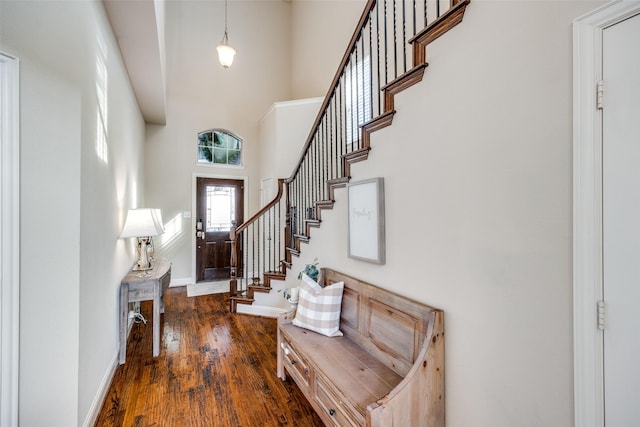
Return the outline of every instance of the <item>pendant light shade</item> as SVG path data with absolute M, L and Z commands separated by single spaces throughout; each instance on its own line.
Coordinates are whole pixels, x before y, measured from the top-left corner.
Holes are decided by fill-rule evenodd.
M 232 65 L 236 52 L 236 50 L 228 44 L 228 37 L 227 14 L 227 4 L 228 0 L 225 0 L 225 30 L 224 35 L 220 43 L 217 47 L 218 57 L 221 64 L 224 68 L 228 68 Z
M 228 45 L 228 37 L 226 32 L 220 45 L 218 45 L 216 49 L 217 49 L 219 60 L 221 64 L 224 68 L 228 68 L 232 65 L 236 52 L 234 48 Z

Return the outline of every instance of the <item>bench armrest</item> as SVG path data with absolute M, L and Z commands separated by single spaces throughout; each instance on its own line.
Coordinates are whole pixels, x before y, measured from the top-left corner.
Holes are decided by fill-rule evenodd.
M 296 309 L 292 309 L 278 316 L 278 325 L 285 324 L 290 324 L 294 318 L 296 313 Z
M 284 369 L 282 352 L 280 347 L 282 344 L 282 336 L 281 331 L 279 326 L 282 325 L 291 323 L 295 316 L 296 310 L 292 309 L 280 315 L 277 320 L 278 327 L 277 330 L 277 375 L 282 381 L 286 380 L 285 367 Z

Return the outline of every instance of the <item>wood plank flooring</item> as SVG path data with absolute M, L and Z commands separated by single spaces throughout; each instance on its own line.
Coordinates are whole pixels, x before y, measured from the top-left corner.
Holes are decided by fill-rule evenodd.
M 246 427 L 261 426 L 323 426 L 322 422 L 292 380 L 282 381 L 276 377 L 276 320 L 239 314 L 229 314 L 229 293 L 188 298 L 185 287 L 170 288 L 165 296 L 165 312 L 161 319 L 161 351 L 158 357 L 152 358 L 152 325 L 151 302 L 142 302 L 141 312 L 148 320 L 147 325 L 134 323 L 128 342 L 126 363 L 118 367 L 95 426 L 177 426 L 242 426 Z

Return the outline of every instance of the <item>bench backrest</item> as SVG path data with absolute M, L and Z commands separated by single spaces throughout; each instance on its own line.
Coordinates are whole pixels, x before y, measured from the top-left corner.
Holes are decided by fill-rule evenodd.
M 435 322 L 437 312 L 442 311 L 414 301 L 360 280 L 328 268 L 321 268 L 320 283 L 323 287 L 343 280 L 344 290 L 342 302 L 340 330 L 350 339 L 365 349 L 401 376 L 406 376 L 418 356 L 431 322 Z

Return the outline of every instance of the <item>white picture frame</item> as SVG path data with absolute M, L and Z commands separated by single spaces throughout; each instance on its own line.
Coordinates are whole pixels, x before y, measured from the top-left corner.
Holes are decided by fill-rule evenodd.
M 384 179 L 380 177 L 347 184 L 348 200 L 348 256 L 354 259 L 379 264 L 385 264 L 385 225 L 384 202 Z

